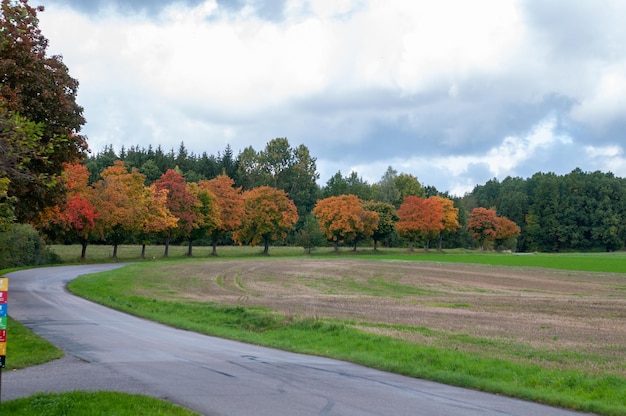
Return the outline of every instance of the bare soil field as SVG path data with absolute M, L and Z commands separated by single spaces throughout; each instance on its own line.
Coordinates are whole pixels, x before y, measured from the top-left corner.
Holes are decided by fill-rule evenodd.
M 167 289 L 169 298 L 214 302 L 224 304 L 267 307 L 289 316 L 345 319 L 366 330 L 423 343 L 506 355 L 515 350 L 516 359 L 523 359 L 524 351 L 543 351 L 542 358 L 527 354 L 530 361 L 545 360 L 545 352 L 555 352 L 545 365 L 559 365 L 560 360 L 567 361 L 566 367 L 577 367 L 626 375 L 626 274 L 561 271 L 544 269 L 401 261 L 375 261 L 352 259 L 299 259 L 292 259 L 192 262 L 164 265 L 162 277 L 154 276 L 152 297 L 162 297 Z M 427 328 L 432 331 L 418 331 L 388 325 Z M 475 340 L 467 343 L 457 335 L 468 336 Z M 172 292 L 172 279 L 176 280 L 176 289 Z M 478 338 L 489 342 L 475 342 Z

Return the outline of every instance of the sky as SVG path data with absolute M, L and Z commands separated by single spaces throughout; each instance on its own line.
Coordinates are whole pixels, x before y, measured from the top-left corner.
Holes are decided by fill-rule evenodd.
M 414 175 L 422 184 L 460 196 L 491 179 L 502 180 L 508 176 L 527 178 L 538 172 L 604 171 L 626 178 L 626 2 L 619 0 L 265 0 L 91 0 L 31 0 L 31 5 L 44 5 L 39 26 L 49 41 L 48 54 L 61 54 L 72 76 L 80 81 L 78 99 L 87 121 L 83 131 L 94 154 L 111 144 L 118 153 L 122 146 L 157 147 L 177 151 L 182 141 L 190 153 L 216 155 L 229 145 L 236 155 L 250 145 L 259 152 L 273 138 L 286 137 L 293 148 L 303 143 L 316 159 L 322 187 L 338 170 L 346 177 L 353 171 L 370 184 L 378 182 L 390 166 L 398 172 Z

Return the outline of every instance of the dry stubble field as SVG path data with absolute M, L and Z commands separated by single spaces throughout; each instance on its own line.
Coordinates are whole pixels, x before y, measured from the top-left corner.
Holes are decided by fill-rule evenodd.
M 319 260 L 299 259 L 260 260 L 192 262 L 164 265 L 151 282 L 151 297 L 216 302 L 224 304 L 267 307 L 289 316 L 345 319 L 364 329 L 429 344 L 451 346 L 458 334 L 468 335 L 475 341 L 467 342 L 457 336 L 458 348 L 505 356 L 515 351 L 515 359 L 524 360 L 524 350 L 529 351 L 527 361 L 540 361 L 547 366 L 559 366 L 626 375 L 626 274 L 564 271 L 545 269 L 396 261 L 366 261 L 354 259 Z M 427 328 L 433 331 L 417 331 L 383 325 L 358 324 L 364 322 Z M 177 279 L 176 290 L 172 292 L 172 278 Z M 538 358 L 530 351 L 542 351 Z M 477 337 L 488 342 L 476 342 Z

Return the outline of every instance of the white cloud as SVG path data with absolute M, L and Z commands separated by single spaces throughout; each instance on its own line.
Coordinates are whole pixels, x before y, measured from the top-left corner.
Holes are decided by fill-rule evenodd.
M 621 3 L 608 1 L 603 8 L 532 0 L 420 1 L 392 0 L 287 0 L 280 19 L 269 19 L 259 14 L 261 2 L 253 0 L 239 2 L 242 7 L 226 10 L 214 0 L 195 2 L 193 7 L 174 1 L 155 15 L 124 13 L 112 6 L 89 16 L 49 0 L 39 24 L 50 41 L 50 53 L 63 53 L 71 74 L 81 82 L 78 98 L 88 122 L 84 130 L 93 149 L 100 150 L 105 145 L 139 144 L 177 148 L 182 140 L 190 151 L 216 153 L 230 143 L 236 152 L 250 145 L 259 150 L 272 138 L 287 136 L 294 146 L 304 142 L 317 158 L 322 181 L 340 170 L 345 175 L 354 169 L 370 183 L 377 182 L 389 165 L 440 189 L 461 194 L 487 178 L 511 175 L 530 176 L 537 170 L 609 167 L 625 173 L 623 155 L 610 146 L 623 140 L 622 129 L 615 128 L 626 119 L 626 36 Z

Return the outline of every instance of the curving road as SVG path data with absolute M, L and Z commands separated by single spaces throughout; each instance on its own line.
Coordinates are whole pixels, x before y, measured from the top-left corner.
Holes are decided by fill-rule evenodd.
M 169 400 L 205 415 L 287 415 L 291 416 L 318 415 L 425 415 L 438 416 L 465 415 L 519 415 L 564 416 L 578 413 L 383 372 L 335 360 L 291 353 L 201 335 L 168 327 L 121 313 L 73 296 L 65 290 L 65 284 L 77 276 L 115 268 L 121 265 L 87 265 L 24 270 L 9 274 L 9 311 L 11 316 L 66 351 L 66 358 L 44 365 L 3 373 L 2 401 L 30 395 L 36 392 L 58 392 L 72 390 L 113 390 L 144 394 Z M 10 361 L 10 329 L 7 357 Z

